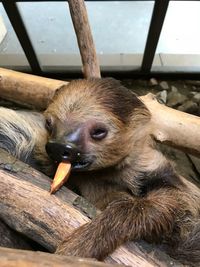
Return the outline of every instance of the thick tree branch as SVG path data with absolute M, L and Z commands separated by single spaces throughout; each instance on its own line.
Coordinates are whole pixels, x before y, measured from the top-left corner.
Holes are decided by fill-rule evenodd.
M 55 91 L 63 85 L 68 83 L 67 82 L 56 80 L 46 78 L 14 71 L 0 68 L 0 97 L 31 108 L 35 108 L 39 110 L 44 110 L 55 93 Z
M 151 93 L 141 97 L 140 98 L 150 111 L 152 115 L 151 123 L 152 135 L 157 141 L 176 147 L 196 156 L 200 156 L 200 118 L 196 116 L 185 113 L 168 107 L 164 105 L 159 103 L 154 95 Z

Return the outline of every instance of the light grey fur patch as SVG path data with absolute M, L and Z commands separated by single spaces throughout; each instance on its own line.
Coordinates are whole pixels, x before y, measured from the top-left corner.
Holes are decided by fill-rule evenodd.
M 1 107 L 0 110 L 0 147 L 6 150 L 12 155 L 25 162 L 29 162 L 30 157 L 31 158 L 34 147 L 37 141 L 37 135 L 38 133 L 37 128 L 44 128 L 44 124 L 41 119 L 42 114 L 36 113 L 24 112 L 16 111 Z

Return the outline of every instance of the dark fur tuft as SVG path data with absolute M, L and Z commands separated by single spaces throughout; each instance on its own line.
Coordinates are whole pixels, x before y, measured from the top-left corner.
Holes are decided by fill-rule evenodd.
M 113 78 L 108 78 L 104 79 L 92 79 L 88 81 L 91 82 L 91 86 L 95 87 L 95 90 L 98 95 L 99 100 L 105 109 L 111 112 L 119 118 L 122 122 L 126 123 L 130 118 L 134 109 L 140 109 L 142 108 L 148 110 L 145 106 L 139 99 L 135 94 L 121 84 L 120 81 L 112 79 Z
M 139 179 L 141 184 L 141 188 L 140 190 L 141 196 L 143 196 L 147 194 L 149 192 L 153 190 L 157 190 L 161 188 L 177 188 L 181 185 L 183 185 L 183 183 L 180 178 L 175 172 L 172 166 L 169 163 L 151 172 L 145 172 L 140 174 Z
M 184 264 L 195 267 L 199 267 L 200 265 L 200 221 L 197 222 L 197 223 L 193 225 L 193 228 L 189 234 L 186 238 L 180 241 L 181 240 L 176 240 L 179 242 L 174 248 L 172 247 L 168 252 L 170 256 L 180 261 Z

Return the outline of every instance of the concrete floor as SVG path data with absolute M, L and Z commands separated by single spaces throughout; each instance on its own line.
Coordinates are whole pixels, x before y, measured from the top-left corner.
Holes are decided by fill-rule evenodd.
M 126 1 L 115 1 L 113 2 L 86 2 L 88 13 L 93 35 L 98 53 L 104 65 L 113 66 L 117 64 L 128 65 L 140 65 L 144 49 L 153 7 L 154 1 L 147 2 L 143 1 L 130 2 Z M 35 49 L 43 66 L 65 65 L 67 60 L 68 65 L 75 61 L 74 66 L 78 66 L 80 62 L 79 54 L 75 36 L 67 4 L 60 2 L 46 2 L 36 3 L 19 3 L 18 5 L 26 25 Z M 194 65 L 196 68 L 200 67 L 200 1 L 171 1 L 167 14 L 157 49 L 157 57 L 154 61 L 154 67 L 177 65 L 185 67 Z M 7 60 L 11 65 L 16 64 L 27 64 L 24 54 L 1 4 L 0 5 L 0 14 L 3 18 L 8 32 L 6 37 L 0 45 L 0 66 Z M 175 63 L 173 59 L 176 54 Z M 125 62 L 127 57 L 129 60 Z

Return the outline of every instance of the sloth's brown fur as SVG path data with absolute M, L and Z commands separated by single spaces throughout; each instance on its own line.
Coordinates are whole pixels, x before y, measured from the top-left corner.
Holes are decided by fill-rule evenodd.
M 0 145 L 11 152 L 15 151 L 16 156 L 23 159 L 21 151 L 26 155 L 25 159 L 49 174 L 54 167 L 52 162 L 48 157 L 45 151 L 45 144 L 50 140 L 63 143 L 64 137 L 78 129 L 81 133 L 79 142 L 85 158 L 92 158 L 92 162 L 86 171 L 73 173 L 68 184 L 97 207 L 103 212 L 90 222 L 79 228 L 60 244 L 56 252 L 60 254 L 73 255 L 103 259 L 117 247 L 127 241 L 143 239 L 149 242 L 164 243 L 169 254 L 185 262 L 193 261 L 195 266 L 200 265 L 200 190 L 194 185 L 176 174 L 170 162 L 155 148 L 155 144 L 150 135 L 151 121 L 150 113 L 142 102 L 131 92 L 112 79 L 92 79 L 90 80 L 76 80 L 59 90 L 44 114 L 50 124 L 48 128 L 49 132 L 45 130 L 43 117 L 38 114 L 33 115 L 18 112 L 14 114 L 20 118 L 13 121 L 12 116 L 8 115 L 10 111 L 2 108 L 0 118 L 0 139 L 9 142 L 14 134 L 16 140 L 21 135 L 27 137 L 28 141 L 22 144 L 20 151 L 13 141 L 10 146 Z M 97 141 L 92 139 L 89 134 L 89 130 L 99 124 L 105 126 L 108 132 L 106 137 Z M 18 133 L 10 131 L 11 126 L 18 129 Z M 6 123 L 1 121 L 6 117 Z

